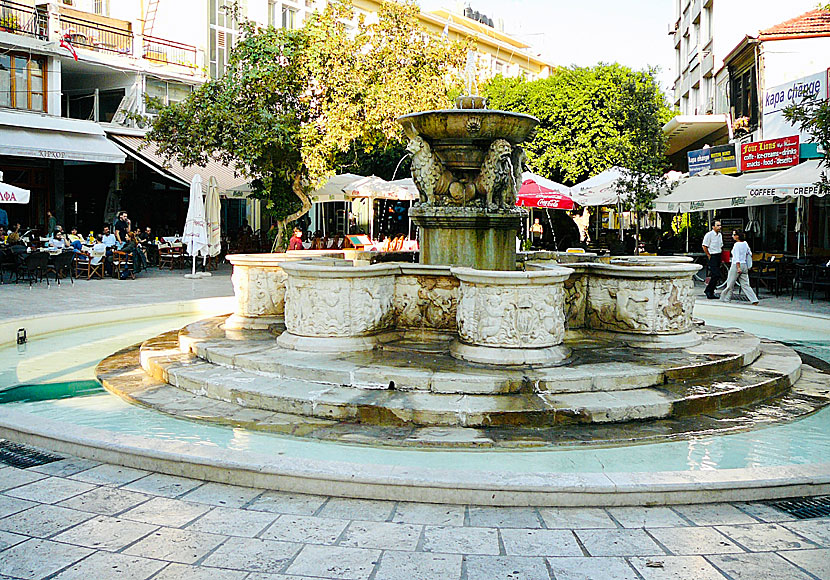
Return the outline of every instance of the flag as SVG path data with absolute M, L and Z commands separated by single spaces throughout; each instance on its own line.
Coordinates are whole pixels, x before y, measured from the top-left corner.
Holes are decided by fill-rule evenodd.
M 449 32 L 449 28 L 450 24 L 452 21 L 452 17 L 453 16 L 449 15 L 446 23 L 441 35 L 443 39 L 444 38 L 448 38 Z
M 74 48 L 71 43 L 71 33 L 66 33 L 61 37 L 59 45 L 69 51 L 72 55 L 75 61 L 78 61 L 78 56 Z

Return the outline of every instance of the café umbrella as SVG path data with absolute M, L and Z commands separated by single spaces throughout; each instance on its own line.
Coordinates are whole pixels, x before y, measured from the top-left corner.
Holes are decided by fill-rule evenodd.
M 217 180 L 215 176 L 211 176 L 208 182 L 207 193 L 205 199 L 205 219 L 207 231 L 208 244 L 207 255 L 211 257 L 217 256 L 221 251 L 221 205 L 219 195 L 219 189 Z
M 530 173 L 524 173 L 522 185 L 517 194 L 516 205 L 522 207 L 554 209 L 570 210 L 574 208 L 574 202 L 569 193 L 569 188 L 563 185 Z
M 182 238 L 182 242 L 185 246 L 188 254 L 192 257 L 192 272 L 184 277 L 197 278 L 202 276 L 195 274 L 195 264 L 197 255 L 207 256 L 208 246 L 208 237 L 205 216 L 205 208 L 202 193 L 202 177 L 198 174 L 194 174 L 190 186 L 189 205 Z
M 0 203 L 27 204 L 30 200 L 30 191 L 22 188 L 11 185 L 6 183 L 0 182 Z

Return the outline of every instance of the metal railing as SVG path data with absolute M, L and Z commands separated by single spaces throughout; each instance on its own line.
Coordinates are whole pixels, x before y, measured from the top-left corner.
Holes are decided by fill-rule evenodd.
M 150 36 L 145 35 L 144 39 L 142 55 L 144 59 L 154 62 L 171 65 L 176 65 L 188 68 L 197 68 L 197 50 L 195 46 Z
M 60 14 L 60 25 L 61 35 L 68 38 L 73 46 L 86 48 L 92 50 L 127 55 L 133 55 L 133 34 L 128 30 L 114 27 L 101 23 Z
M 0 31 L 26 35 L 45 40 L 48 38 L 47 16 L 45 12 L 37 10 L 36 8 L 8 0 L 0 0 Z

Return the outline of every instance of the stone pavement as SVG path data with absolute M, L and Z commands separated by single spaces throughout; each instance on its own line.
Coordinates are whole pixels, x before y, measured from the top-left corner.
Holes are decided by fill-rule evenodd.
M 830 518 L 799 520 L 759 502 L 640 508 L 502 508 L 359 500 L 284 493 L 209 483 L 73 458 L 67 459 L 27 469 L 0 466 L 0 578 L 98 579 L 279 580 L 310 578 L 369 580 L 415 579 L 466 580 L 686 579 L 707 580 L 775 578 L 779 580 L 830 579 Z

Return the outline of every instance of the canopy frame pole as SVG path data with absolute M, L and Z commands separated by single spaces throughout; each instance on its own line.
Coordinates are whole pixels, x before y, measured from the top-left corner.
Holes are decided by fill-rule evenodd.
M 691 213 L 687 213 L 686 216 L 686 254 L 690 253 L 690 239 Z

